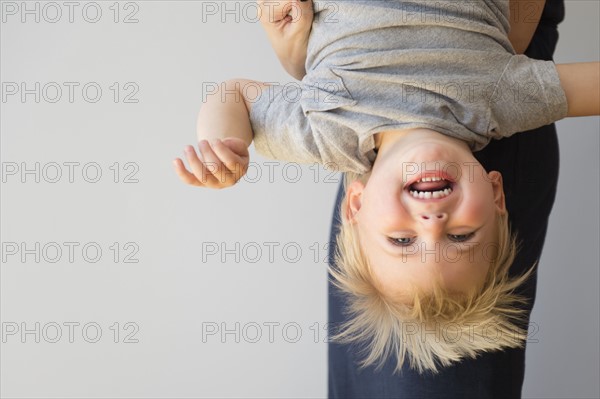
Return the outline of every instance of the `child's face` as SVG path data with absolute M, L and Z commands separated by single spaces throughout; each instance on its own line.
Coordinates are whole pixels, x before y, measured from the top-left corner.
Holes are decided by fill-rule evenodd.
M 497 172 L 486 173 L 464 143 L 429 130 L 421 129 L 383 142 L 367 185 L 355 180 L 348 188 L 348 217 L 357 224 L 360 241 L 381 288 L 388 293 L 407 293 L 409 283 L 413 283 L 426 290 L 431 286 L 433 272 L 439 272 L 447 289 L 460 292 L 480 286 L 484 281 L 496 249 L 497 214 L 505 211 L 501 174 Z

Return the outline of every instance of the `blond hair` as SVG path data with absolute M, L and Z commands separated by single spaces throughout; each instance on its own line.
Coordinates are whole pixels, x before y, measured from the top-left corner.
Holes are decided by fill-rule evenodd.
M 329 265 L 330 280 L 346 297 L 348 318 L 331 337 L 332 342 L 351 344 L 365 344 L 359 354 L 363 356 L 359 367 L 365 367 L 378 363 L 378 369 L 391 354 L 397 358 L 395 372 L 399 372 L 408 356 L 410 366 L 421 373 L 428 370 L 437 373 L 439 366 L 447 366 L 466 357 L 474 358 L 478 353 L 509 348 L 523 347 L 528 333 L 521 325 L 527 320 L 526 310 L 519 306 L 527 303 L 527 298 L 515 293 L 515 289 L 525 282 L 534 270 L 535 265 L 519 277 L 511 278 L 508 273 L 517 252 L 516 238 L 511 234 L 507 214 L 497 214 L 497 251 L 491 262 L 484 284 L 480 289 L 461 294 L 451 293 L 445 289 L 439 276 L 433 281 L 433 289 L 429 292 L 416 288 L 410 290 L 412 301 L 398 301 L 379 290 L 368 260 L 361 247 L 356 227 L 349 222 L 346 213 L 346 196 L 342 202 L 340 230 L 336 238 L 335 265 Z M 346 174 L 345 189 L 353 179 L 367 180 L 369 174 L 363 175 Z

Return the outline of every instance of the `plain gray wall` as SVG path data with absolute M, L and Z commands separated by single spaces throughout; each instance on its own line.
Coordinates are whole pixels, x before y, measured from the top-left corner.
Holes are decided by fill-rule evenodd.
M 180 183 L 171 166 L 171 159 L 182 156 L 183 146 L 195 143 L 195 120 L 207 83 L 238 77 L 274 82 L 290 82 L 271 50 L 249 2 L 158 1 L 77 3 L 70 22 L 68 6 L 30 1 L 27 8 L 39 7 L 40 20 L 22 12 L 22 2 L 2 2 L 1 49 L 1 155 L 4 177 L 1 195 L 1 318 L 3 331 L 0 395 L 8 397 L 325 397 L 327 383 L 325 325 L 327 320 L 326 247 L 338 177 L 320 168 L 272 163 L 252 153 L 253 175 L 233 188 L 221 191 L 196 189 Z M 558 122 L 561 148 L 561 171 L 558 194 L 540 267 L 538 293 L 532 319 L 540 328 L 528 349 L 524 397 L 599 397 L 599 118 L 582 118 Z M 599 60 L 598 1 L 568 1 L 556 62 Z M 22 174 L 23 168 L 35 170 L 38 162 L 40 182 L 34 174 Z M 20 98 L 21 82 L 34 92 Z M 35 102 L 35 82 L 40 82 L 40 103 Z M 73 182 L 66 162 L 75 162 Z M 55 102 L 57 86 L 62 88 L 62 97 Z M 103 94 L 93 103 L 97 86 Z M 23 262 L 21 249 L 31 250 Z M 69 244 L 74 248 L 73 261 L 69 257 Z M 75 87 L 71 103 L 68 86 Z M 22 336 L 22 328 L 35 331 Z M 94 183 L 98 169 L 102 176 Z

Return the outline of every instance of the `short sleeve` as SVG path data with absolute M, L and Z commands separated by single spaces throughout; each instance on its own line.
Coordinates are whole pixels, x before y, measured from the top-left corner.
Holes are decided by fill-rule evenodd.
M 319 152 L 315 144 L 310 125 L 301 105 L 302 87 L 298 84 L 290 84 L 286 85 L 269 85 L 252 103 L 250 114 L 250 120 L 254 136 L 254 145 L 257 152 L 268 158 L 301 163 L 310 163 L 319 161 Z
M 514 55 L 510 59 L 495 88 L 494 92 L 489 96 L 490 114 L 489 132 L 492 137 L 497 138 L 507 137 L 515 133 L 526 131 L 550 124 L 567 116 L 567 102 L 565 93 L 561 86 L 555 64 L 551 61 L 544 61 L 531 59 L 523 55 Z

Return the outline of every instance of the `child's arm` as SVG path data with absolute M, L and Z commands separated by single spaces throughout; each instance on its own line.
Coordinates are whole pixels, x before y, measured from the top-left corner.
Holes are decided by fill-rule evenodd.
M 305 66 L 308 40 L 312 26 L 313 16 L 312 0 L 258 0 L 261 12 L 260 21 L 279 60 L 285 70 L 294 78 L 300 80 L 306 75 Z
M 488 130 L 494 138 L 508 137 L 518 132 L 528 131 L 557 121 L 563 118 L 568 117 L 600 115 L 600 62 L 592 62 L 556 65 L 553 61 L 534 60 L 522 55 L 513 55 L 502 76 L 495 86 L 495 94 L 489 97 L 490 115 Z
M 522 54 L 527 50 L 539 23 L 543 10 L 545 6 L 546 0 L 510 0 L 510 31 L 508 37 L 517 54 Z
M 174 166 L 178 175 L 183 182 L 195 186 L 213 188 L 225 188 L 233 185 L 244 176 L 248 168 L 249 162 L 248 146 L 252 143 L 253 133 L 249 117 L 252 99 L 259 95 L 261 90 L 269 86 L 262 83 L 242 79 L 228 80 L 221 84 L 218 91 L 207 96 L 206 100 L 199 113 L 197 127 L 198 146 L 203 160 L 197 156 L 193 146 L 187 146 L 185 152 L 192 172 L 187 170 L 182 160 L 178 158 L 174 160 Z
M 600 115 L 600 62 L 588 62 L 584 63 L 562 64 L 556 65 L 561 85 L 567 98 L 568 110 L 567 116 L 571 117 L 576 116 L 585 116 Z

